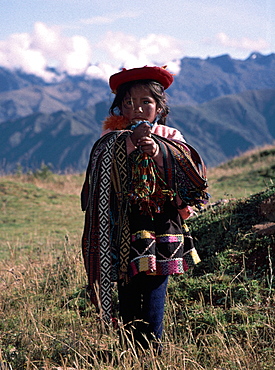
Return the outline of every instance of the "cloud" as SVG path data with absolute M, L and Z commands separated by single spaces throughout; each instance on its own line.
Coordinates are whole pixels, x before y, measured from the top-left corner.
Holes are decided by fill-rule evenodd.
M 87 70 L 86 72 L 87 76 L 102 79 L 108 81 L 110 75 L 111 76 L 113 74 L 118 72 L 118 69 L 106 63 L 100 63 L 96 65 L 91 65 Z
M 0 65 L 9 68 L 20 68 L 26 72 L 40 76 L 48 80 L 52 78 L 53 74 L 45 69 L 49 66 L 55 66 L 61 73 L 66 72 L 72 75 L 84 73 L 90 64 L 91 56 L 91 47 L 88 40 L 84 37 L 80 36 L 66 37 L 62 36 L 59 27 L 49 27 L 43 23 L 37 21 L 34 25 L 33 33 L 29 34 L 25 33 L 12 35 L 5 41 L 0 41 Z
M 221 32 L 216 35 L 216 41 L 223 46 L 237 49 L 258 51 L 262 51 L 268 49 L 269 45 L 269 44 L 265 39 L 261 38 L 255 39 L 257 40 L 250 39 L 246 37 L 243 37 L 239 39 L 235 38 L 231 38 L 224 33 L 222 32 Z
M 124 12 L 109 14 L 102 16 L 97 16 L 85 19 L 81 19 L 80 22 L 86 25 L 101 25 L 110 24 L 115 22 L 121 19 L 128 19 L 135 18 L 139 17 L 141 13 L 137 12 L 129 11 L 122 11 Z
M 50 27 L 41 22 L 35 22 L 32 33 L 11 34 L 8 39 L 0 42 L 0 65 L 10 69 L 22 69 L 24 72 L 37 75 L 48 81 L 50 81 L 57 76 L 47 68 L 52 66 L 59 72 L 61 76 L 65 73 L 72 75 L 84 74 L 95 77 L 107 80 L 111 74 L 118 71 L 120 67 L 130 68 L 148 65 L 168 65 L 169 70 L 173 73 L 178 73 L 180 68 L 179 58 L 182 56 L 182 45 L 180 41 L 174 38 L 164 35 L 150 34 L 142 38 L 120 32 L 108 32 L 98 44 L 92 45 L 88 39 L 82 36 L 77 35 L 70 37 L 63 36 L 60 27 L 54 26 Z M 98 51 L 104 63 L 100 62 L 95 65 L 91 65 L 92 57 Z M 113 62 L 108 64 L 109 59 Z
M 113 32 L 109 31 L 98 45 L 99 48 L 109 55 L 112 61 L 112 65 L 105 63 L 101 63 L 89 67 L 87 71 L 87 75 L 108 80 L 110 75 L 117 72 L 122 67 L 128 68 L 141 67 L 145 65 L 167 65 L 168 70 L 172 73 L 178 74 L 180 70 L 180 58 L 182 55 L 182 46 L 180 41 L 168 36 L 162 35 L 151 34 L 143 38 L 139 39 L 132 35 L 121 33 L 123 32 Z
M 139 39 L 132 35 L 125 34 L 120 32 L 108 32 L 105 37 L 100 43 L 100 47 L 107 51 L 111 57 L 118 65 L 122 65 L 126 68 L 130 68 L 139 66 L 160 64 L 158 65 L 166 64 L 181 57 L 183 52 L 182 49 L 182 43 L 178 40 L 169 36 L 164 35 L 150 34 L 145 37 Z
M 30 47 L 31 41 L 30 35 L 26 33 L 20 34 L 14 34 L 9 37 L 7 41 L 0 41 L 0 65 L 9 68 L 22 68 L 26 72 L 35 74 L 40 75 L 41 71 L 44 71 L 47 65 L 46 61 L 41 50 L 34 49 Z

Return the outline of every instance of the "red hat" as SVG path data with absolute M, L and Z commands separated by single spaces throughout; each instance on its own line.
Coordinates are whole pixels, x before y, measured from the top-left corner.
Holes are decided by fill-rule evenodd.
M 172 74 L 165 69 L 167 67 L 153 67 L 145 66 L 141 68 L 135 68 L 127 70 L 128 69 L 123 68 L 123 70 L 111 76 L 109 80 L 109 84 L 112 92 L 116 93 L 119 86 L 127 82 L 138 80 L 146 80 L 144 79 L 154 80 L 158 82 L 166 89 L 172 84 L 173 78 Z

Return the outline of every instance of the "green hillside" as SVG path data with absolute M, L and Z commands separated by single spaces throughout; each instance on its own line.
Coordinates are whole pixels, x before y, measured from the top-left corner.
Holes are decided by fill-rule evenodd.
M 275 243 L 274 239 L 275 213 L 274 159 L 275 147 L 269 146 L 243 155 L 209 171 L 209 191 L 212 196 L 210 205 L 195 217 L 188 221 L 202 262 L 190 273 L 170 279 L 167 303 L 163 355 L 156 358 L 152 349 L 137 352 L 130 343 L 124 348 L 119 342 L 116 329 L 110 328 L 103 332 L 94 309 L 90 305 L 85 293 L 86 278 L 81 254 L 80 243 L 84 215 L 80 210 L 79 195 L 84 175 L 54 175 L 45 167 L 28 176 L 20 174 L 0 179 L 0 369 L 28 369 L 139 369 L 238 370 L 273 370 L 275 361 L 274 262 Z
M 253 194 L 261 191 L 275 182 L 275 146 L 270 145 L 264 147 L 249 151 L 240 156 L 233 159 L 217 167 L 209 169 L 208 173 L 209 183 L 209 191 L 212 196 L 212 200 L 215 201 L 225 198 L 236 198 L 247 197 Z

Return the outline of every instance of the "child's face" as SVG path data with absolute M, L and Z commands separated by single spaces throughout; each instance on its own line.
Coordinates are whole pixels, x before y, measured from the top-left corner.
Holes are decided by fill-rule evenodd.
M 121 111 L 124 117 L 130 121 L 137 120 L 148 120 L 149 122 L 153 122 L 160 110 L 157 106 L 156 100 L 153 97 L 149 89 L 145 87 L 137 85 L 133 87 L 129 93 L 127 93 L 122 103 Z

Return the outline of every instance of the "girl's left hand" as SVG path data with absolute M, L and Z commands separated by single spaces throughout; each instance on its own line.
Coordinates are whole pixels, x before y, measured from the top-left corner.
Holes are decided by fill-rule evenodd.
M 141 137 L 137 142 L 137 146 L 141 148 L 142 151 L 152 157 L 153 156 L 155 155 L 158 149 L 158 145 L 152 138 L 148 136 L 143 136 L 145 137 Z

